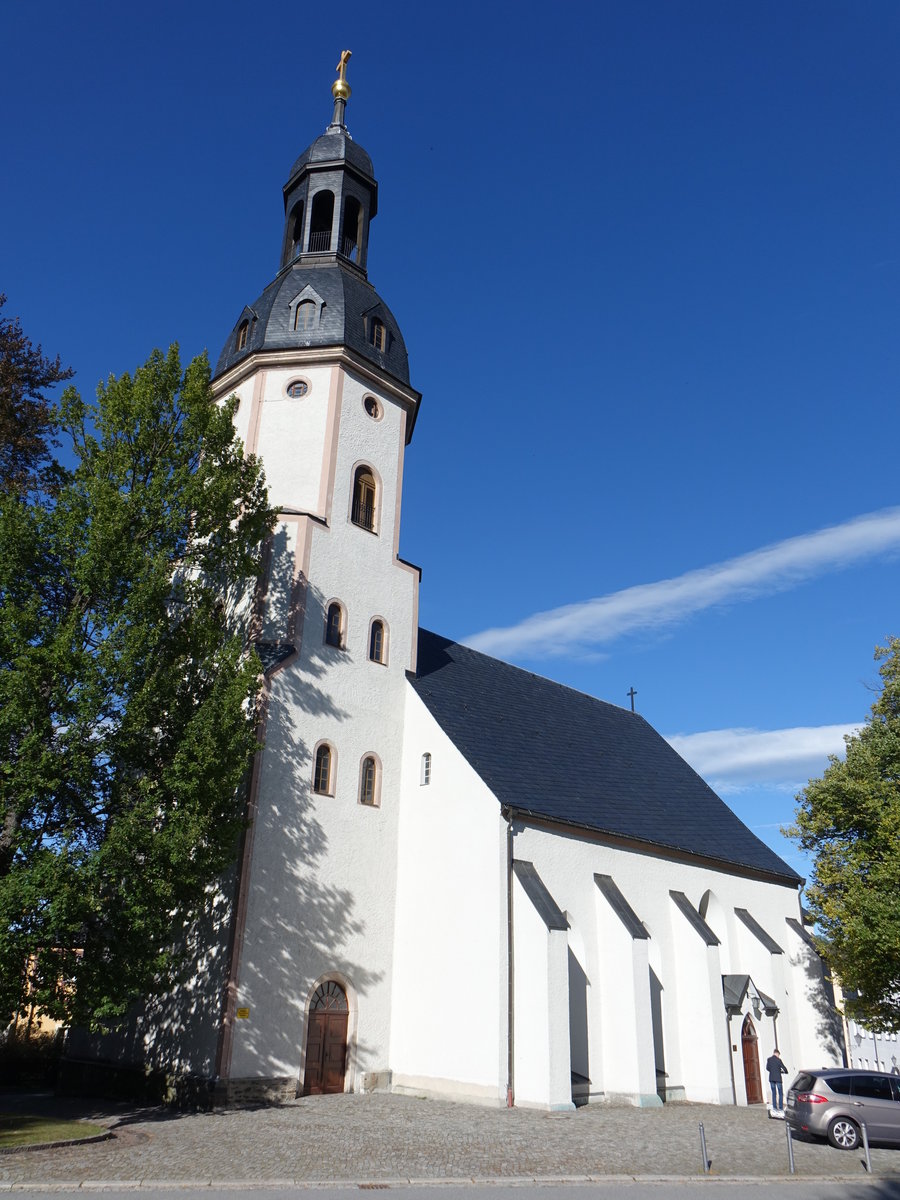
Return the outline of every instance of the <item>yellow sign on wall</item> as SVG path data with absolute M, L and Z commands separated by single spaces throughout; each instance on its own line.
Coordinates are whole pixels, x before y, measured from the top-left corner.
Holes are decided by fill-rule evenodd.
M 250 1015 L 250 1007 L 242 1007 L 236 1009 L 236 1019 L 248 1019 Z

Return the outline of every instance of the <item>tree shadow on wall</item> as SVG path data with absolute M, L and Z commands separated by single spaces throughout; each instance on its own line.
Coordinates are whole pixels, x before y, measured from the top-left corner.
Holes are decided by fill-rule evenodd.
M 807 982 L 806 989 L 807 997 L 815 1015 L 817 1037 L 822 1045 L 826 1046 L 835 1059 L 846 1064 L 846 1049 L 844 1045 L 843 1029 L 841 1019 L 836 1007 L 834 989 L 828 968 L 821 958 L 812 950 L 803 953 L 803 969 Z
M 306 1005 L 315 982 L 324 971 L 342 976 L 362 998 L 383 980 L 385 972 L 355 960 L 348 951 L 349 944 L 365 936 L 366 922 L 358 912 L 351 879 L 335 877 L 329 869 L 329 839 L 317 814 L 318 804 L 338 801 L 313 795 L 311 734 L 319 717 L 328 730 L 350 719 L 328 691 L 326 676 L 340 652 L 311 638 L 301 661 L 269 666 L 270 708 L 262 759 L 256 764 L 261 776 L 257 807 L 246 835 L 252 839 L 248 925 L 242 941 L 238 979 L 238 1005 L 249 996 L 250 1018 L 236 1022 L 233 1076 L 247 1073 L 281 1077 L 299 1075 Z M 215 1072 L 218 1038 L 228 971 L 228 948 L 237 895 L 237 867 L 210 892 L 206 912 L 184 932 L 184 966 L 174 990 L 138 1004 L 121 1029 L 104 1036 L 72 1031 L 68 1056 L 212 1079 Z M 287 604 L 291 580 L 277 571 L 269 589 L 277 603 Z M 311 588 L 305 600 L 314 618 L 306 627 L 316 629 L 315 614 L 321 614 L 324 629 L 324 596 Z M 356 1041 L 356 1059 L 363 1065 L 370 1058 L 373 1048 Z M 242 1061 L 255 1063 L 254 1071 L 241 1071 Z
M 264 1075 L 299 1076 L 307 1001 L 317 980 L 326 972 L 343 978 L 362 998 L 384 979 L 384 971 L 356 960 L 347 947 L 362 940 L 367 930 L 364 915 L 359 913 L 347 859 L 336 857 L 319 815 L 346 802 L 312 792 L 312 756 L 321 725 L 322 736 L 334 737 L 335 727 L 351 718 L 335 701 L 327 682 L 328 673 L 339 665 L 342 652 L 314 636 L 317 629 L 325 630 L 325 596 L 312 586 L 305 596 L 307 637 L 302 656 L 271 672 L 271 697 L 257 809 L 253 817 L 250 916 L 242 950 L 237 994 L 253 997 L 250 1018 L 237 1023 L 233 1075 L 241 1075 L 241 1061 L 253 1058 Z M 365 1064 L 374 1049 L 357 1041 L 356 1060 Z M 281 580 L 281 602 L 287 597 Z

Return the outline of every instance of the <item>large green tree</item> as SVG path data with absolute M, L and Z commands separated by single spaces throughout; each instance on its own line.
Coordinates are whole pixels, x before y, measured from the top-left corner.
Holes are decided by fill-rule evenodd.
M 806 891 L 809 907 L 821 934 L 821 949 L 849 996 L 847 1004 L 848 1014 L 875 1029 L 900 1030 L 900 639 L 894 638 L 875 652 L 880 663 L 881 689 L 863 729 L 846 739 L 846 759 L 832 758 L 822 777 L 811 781 L 798 797 L 796 824 L 789 832 L 814 858 L 814 869 Z
M 135 997 L 165 987 L 178 966 L 177 947 L 187 926 L 210 905 L 216 879 L 234 858 L 241 825 L 240 785 L 256 748 L 255 711 L 261 668 L 247 641 L 248 600 L 258 573 L 261 546 L 272 523 L 260 464 L 244 455 L 233 430 L 234 405 L 213 403 L 206 357 L 194 359 L 182 376 L 177 347 L 156 353 L 134 375 L 108 380 L 91 406 L 70 387 L 51 420 L 71 439 L 76 463 L 52 493 L 0 495 L 0 1012 L 22 1011 L 27 999 L 55 1017 L 96 1027 L 112 1025 Z

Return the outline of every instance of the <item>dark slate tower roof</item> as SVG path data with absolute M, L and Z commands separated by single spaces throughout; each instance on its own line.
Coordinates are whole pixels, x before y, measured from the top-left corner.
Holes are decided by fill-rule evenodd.
M 659 848 L 699 856 L 796 886 L 802 878 L 757 838 L 681 757 L 641 716 L 419 629 L 417 675 L 412 686 L 448 736 L 502 804 L 528 814 Z
M 365 277 L 345 269 L 337 262 L 311 264 L 305 256 L 281 271 L 256 300 L 243 310 L 218 359 L 215 372 L 218 376 L 251 353 L 262 351 L 317 347 L 347 346 L 402 383 L 409 384 L 408 358 L 404 340 L 394 316 Z M 296 331 L 292 328 L 293 312 L 290 303 L 309 286 L 321 300 L 318 324 L 312 329 Z M 384 350 L 379 350 L 370 340 L 370 322 L 379 318 L 385 329 Z M 245 321 L 249 322 L 247 342 L 243 349 L 238 348 L 238 331 Z
M 377 185 L 369 155 L 353 141 L 344 123 L 344 108 L 351 91 L 343 76 L 333 85 L 334 109 L 331 125 L 295 161 L 283 190 L 285 219 L 279 272 L 258 298 L 242 310 L 216 364 L 217 377 L 251 354 L 280 350 L 346 346 L 403 384 L 409 385 L 408 355 L 397 321 L 368 280 L 366 266 L 370 222 L 377 213 Z

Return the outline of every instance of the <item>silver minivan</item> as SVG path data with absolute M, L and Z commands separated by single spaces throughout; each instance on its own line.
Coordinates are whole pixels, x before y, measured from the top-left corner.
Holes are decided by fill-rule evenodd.
M 854 1150 L 861 1142 L 861 1125 L 865 1124 L 868 1141 L 875 1143 L 900 1143 L 900 1076 L 865 1070 L 828 1068 L 817 1070 L 804 1070 L 799 1073 L 788 1090 L 786 1098 L 785 1119 L 796 1134 L 817 1137 L 826 1137 L 832 1146 L 844 1150 Z

